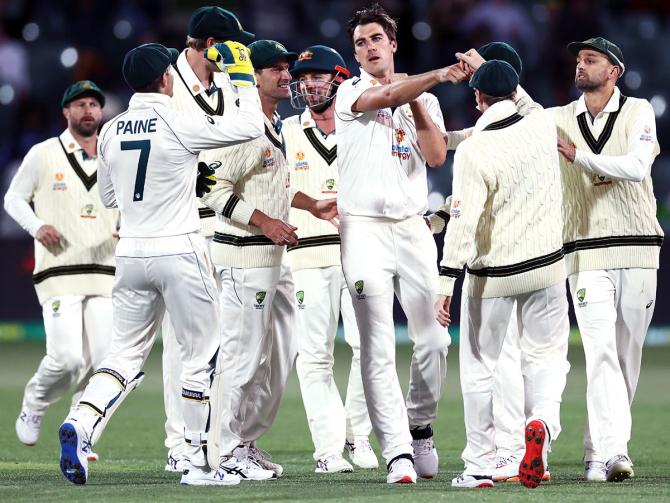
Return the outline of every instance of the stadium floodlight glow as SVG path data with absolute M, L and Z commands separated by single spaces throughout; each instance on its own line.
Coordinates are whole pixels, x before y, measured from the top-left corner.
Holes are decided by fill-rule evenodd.
M 327 18 L 322 22 L 320 26 L 320 30 L 322 35 L 328 38 L 333 38 L 337 36 L 340 32 L 341 27 L 338 21 L 332 18 Z
M 29 22 L 23 27 L 22 34 L 23 39 L 27 42 L 33 42 L 39 37 L 40 33 L 40 29 L 38 24 L 34 22 Z
M 0 86 L 0 104 L 5 105 L 9 105 L 13 101 L 15 96 L 15 92 L 13 88 L 9 83 L 4 85 Z
M 121 39 L 119 40 L 124 40 L 128 38 L 132 32 L 132 26 L 130 22 L 123 19 L 116 22 L 113 28 L 113 32 L 116 38 Z
M 423 21 L 419 21 L 412 26 L 412 34 L 414 38 L 420 41 L 424 41 L 429 39 L 432 34 L 432 30 L 429 24 Z
M 627 87 L 632 90 L 637 90 L 640 86 L 642 82 L 642 78 L 639 72 L 632 70 L 628 70 L 624 75 L 624 81 Z
M 667 108 L 667 104 L 666 99 L 660 95 L 656 95 L 651 98 L 650 103 L 655 112 L 655 116 L 658 118 L 662 117 Z
M 72 47 L 68 47 L 61 52 L 60 59 L 61 64 L 65 67 L 69 68 L 73 66 L 77 63 L 78 59 L 78 51 Z

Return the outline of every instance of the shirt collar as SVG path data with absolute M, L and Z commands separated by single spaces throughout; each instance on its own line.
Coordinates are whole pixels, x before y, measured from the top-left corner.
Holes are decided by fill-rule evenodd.
M 505 101 L 496 102 L 485 110 L 477 121 L 472 132 L 480 132 L 489 125 L 497 121 L 507 118 L 517 112 L 516 106 L 512 100 L 503 100 Z
M 379 85 L 381 84 L 378 79 L 373 76 L 369 74 L 361 67 L 360 68 L 360 78 L 363 80 L 367 81 L 373 85 Z
M 613 93 L 611 97 L 601 113 L 610 113 L 618 111 L 619 108 L 620 90 L 615 86 Z M 575 117 L 576 117 L 583 113 L 589 113 L 585 102 L 584 94 L 582 94 L 578 100 L 575 109 Z
M 149 108 L 157 105 L 167 107 L 171 101 L 171 97 L 165 94 L 157 93 L 136 93 L 131 96 L 128 107 L 129 109 L 142 108 Z
M 186 52 L 190 49 L 184 49 L 180 54 L 177 60 L 176 65 L 190 93 L 194 96 L 201 94 L 207 95 L 207 89 L 202 84 L 191 67 L 186 57 Z M 215 85 L 215 79 L 213 76 L 213 85 Z M 216 73 L 212 74 L 216 76 Z
M 66 129 L 59 137 L 65 149 L 68 154 L 72 153 L 78 150 L 83 150 L 81 146 L 79 145 L 77 141 L 73 136 L 69 129 Z
M 302 129 L 315 128 L 316 124 L 312 117 L 312 116 L 308 107 L 301 113 L 300 117 L 300 121 Z
M 282 122 L 279 113 L 275 111 L 273 115 L 273 120 L 268 119 L 264 113 L 263 116 L 265 123 L 269 130 L 273 132 L 277 137 L 281 137 Z

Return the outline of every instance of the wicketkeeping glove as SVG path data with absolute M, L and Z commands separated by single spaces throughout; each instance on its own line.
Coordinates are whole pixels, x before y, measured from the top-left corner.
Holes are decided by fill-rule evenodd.
M 199 198 L 211 191 L 211 186 L 216 185 L 215 168 L 221 165 L 219 162 L 213 163 L 208 166 L 205 162 L 198 162 L 198 174 L 196 182 L 196 196 Z
M 250 55 L 249 49 L 241 43 L 232 41 L 225 41 L 227 42 L 217 44 L 205 50 L 204 54 L 206 59 L 215 64 L 220 71 L 227 71 L 233 85 L 241 87 L 252 87 L 256 85 L 254 70 Z

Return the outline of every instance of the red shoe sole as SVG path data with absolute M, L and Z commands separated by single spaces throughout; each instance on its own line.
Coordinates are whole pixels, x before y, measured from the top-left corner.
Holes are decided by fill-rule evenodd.
M 403 476 L 403 477 L 394 483 L 399 484 L 409 484 L 414 483 L 414 482 L 410 476 Z
M 544 444 L 546 440 L 546 428 L 542 421 L 532 421 L 526 426 L 525 435 L 525 442 L 526 448 L 524 456 L 520 464 L 519 471 L 519 478 L 522 485 L 528 488 L 537 488 L 543 479 L 545 471 L 542 455 Z

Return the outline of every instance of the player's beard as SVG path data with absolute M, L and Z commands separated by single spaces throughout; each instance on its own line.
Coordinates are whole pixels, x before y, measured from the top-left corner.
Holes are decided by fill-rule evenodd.
M 583 73 L 584 77 L 580 81 L 576 75 L 575 82 L 576 88 L 580 91 L 584 92 L 588 92 L 596 90 L 600 88 L 604 83 L 606 79 L 595 79 Z
M 83 119 L 72 125 L 73 129 L 82 137 L 88 137 L 93 136 L 97 133 L 100 123 L 100 121 L 93 120 L 89 121 L 83 121 Z

